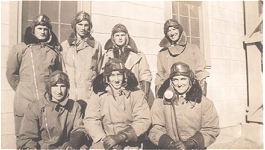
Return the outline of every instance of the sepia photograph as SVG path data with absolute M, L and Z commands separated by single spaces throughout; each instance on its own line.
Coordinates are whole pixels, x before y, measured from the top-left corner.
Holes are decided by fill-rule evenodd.
M 18 1 L 1 1 L 1 145 L 0 149 L 101 149 L 112 150 L 129 149 L 174 149 L 178 150 L 199 149 L 264 149 L 263 128 L 263 0 L 205 1 L 192 0 L 168 1 L 86 1 L 56 0 L 52 1 L 44 0 L 22 0 Z

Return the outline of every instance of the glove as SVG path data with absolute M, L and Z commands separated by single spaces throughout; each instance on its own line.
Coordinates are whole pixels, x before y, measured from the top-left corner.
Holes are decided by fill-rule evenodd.
M 201 132 L 197 131 L 195 134 L 186 141 L 183 142 L 184 146 L 185 144 L 186 149 L 205 149 L 205 145 L 204 138 Z
M 124 133 L 119 133 L 116 135 L 110 135 L 106 136 L 103 140 L 102 138 L 104 148 L 108 150 L 112 148 L 112 147 L 117 145 L 123 142 L 127 139 L 127 135 Z
M 184 145 L 186 149 L 197 149 L 197 145 L 195 141 L 190 139 L 186 140 L 188 141 L 183 141 L 183 145 Z
M 172 149 L 174 146 L 175 141 L 168 135 L 167 134 L 163 134 L 159 139 L 158 143 L 158 147 L 164 149 Z
M 159 139 L 158 144 L 159 148 L 166 149 L 175 149 L 182 150 L 186 150 L 185 145 L 180 141 L 174 141 L 169 135 L 165 134 L 163 134 Z
M 75 149 L 78 149 L 85 144 L 86 138 L 87 140 L 85 133 L 82 131 L 75 131 L 70 134 L 70 138 L 68 143 L 68 147 L 69 146 Z
M 182 143 L 184 142 L 178 141 L 174 142 L 176 141 L 172 142 L 172 143 L 173 144 L 169 145 L 169 149 L 173 149 L 182 150 L 186 150 L 186 148 L 184 144 Z
M 151 83 L 147 81 L 140 81 L 141 89 L 145 94 L 145 97 L 148 101 L 149 97 L 150 87 Z
M 67 142 L 62 145 L 63 146 L 58 147 L 58 150 L 73 150 L 73 148 L 69 146 L 69 143 Z

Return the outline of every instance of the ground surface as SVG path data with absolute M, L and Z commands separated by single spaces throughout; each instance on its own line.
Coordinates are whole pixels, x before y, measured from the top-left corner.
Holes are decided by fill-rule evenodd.
M 219 135 L 216 140 L 216 142 L 209 146 L 208 149 L 264 149 L 263 130 L 263 125 L 261 124 L 253 124 L 248 123 L 250 124 L 243 124 L 235 126 L 222 129 Z
M 221 143 L 215 144 L 213 149 L 263 149 L 263 144 L 258 144 L 260 143 L 255 142 L 243 137 L 240 137 L 240 138 L 233 140 L 233 141 Z

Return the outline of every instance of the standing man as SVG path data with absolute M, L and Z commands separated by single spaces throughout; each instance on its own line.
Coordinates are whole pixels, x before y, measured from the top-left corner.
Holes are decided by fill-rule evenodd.
M 138 84 L 137 80 L 133 73 L 130 70 L 126 69 L 124 63 L 120 60 L 115 58 L 111 58 L 105 65 L 103 73 L 96 77 L 93 84 L 93 89 L 96 94 L 92 95 L 88 102 L 90 107 L 87 106 L 84 120 L 84 124 L 90 135 L 93 140 L 93 143 L 91 149 L 110 149 L 114 148 L 121 149 L 142 148 L 143 138 L 144 133 L 147 131 L 151 124 L 150 111 L 147 103 L 145 99 L 145 94 L 135 86 L 139 85 Z
M 68 38 L 68 39 L 61 43 L 63 50 L 62 54 L 64 59 L 64 71 L 68 74 L 70 81 L 70 98 L 76 100 L 80 100 L 84 101 L 90 97 L 92 86 L 92 79 L 98 75 L 100 67 L 99 62 L 102 56 L 102 49 L 100 43 L 93 38 L 91 34 L 91 30 L 93 26 L 91 21 L 91 17 L 87 12 L 82 11 L 77 14 L 75 18 L 72 22 L 72 27 L 73 31 Z
M 206 95 L 206 77 L 208 77 L 210 73 L 205 70 L 206 65 L 205 60 L 202 54 L 197 46 L 189 43 L 187 43 L 187 38 L 182 26 L 177 21 L 173 19 L 170 19 L 165 22 L 164 27 L 164 32 L 165 36 L 162 40 L 159 45 L 159 46 L 163 48 L 159 51 L 157 58 L 157 70 L 155 82 L 156 90 L 156 95 L 158 90 L 164 81 L 169 77 L 170 71 L 170 67 L 176 62 L 183 62 L 189 65 L 192 70 L 195 74 L 195 78 L 198 80 L 203 91 L 203 95 Z
M 124 63 L 126 68 L 132 71 L 135 75 L 139 83 L 139 88 L 144 92 L 150 108 L 153 102 L 154 98 L 152 91 L 150 93 L 150 86 L 152 78 L 152 76 L 149 65 L 145 56 L 144 53 L 137 49 L 136 45 L 134 41 L 129 35 L 127 28 L 122 24 L 117 24 L 113 27 L 111 37 L 106 43 L 104 48 L 107 50 L 103 55 L 103 59 L 102 64 L 105 64 L 109 59 L 110 58 L 115 58 L 120 59 Z M 103 68 L 102 66 L 101 72 L 103 72 Z
M 25 34 L 24 38 L 24 42 L 18 44 L 13 47 L 10 52 L 8 58 L 7 63 L 7 67 L 6 76 L 9 83 L 12 88 L 15 92 L 14 104 L 15 126 L 15 133 L 18 138 L 21 121 L 24 114 L 25 109 L 28 104 L 33 101 L 38 100 L 44 95 L 45 91 L 45 82 L 48 78 L 51 72 L 55 70 L 62 70 L 62 66 L 60 56 L 60 45 L 56 36 L 52 31 L 52 27 L 50 19 L 45 15 L 37 15 L 33 20 L 32 25 L 27 28 Z
M 35 101 L 29 104 L 26 108 L 25 114 L 22 120 L 20 131 L 20 136 L 19 149 L 77 149 L 87 142 L 86 134 L 83 125 L 81 109 L 80 105 L 72 99 L 69 99 L 69 79 L 67 75 L 63 72 L 57 70 L 50 75 L 49 79 L 46 83 L 47 90 L 44 97 L 39 101 Z
M 213 102 L 207 98 L 202 95 L 202 91 L 200 86 L 197 80 L 196 80 L 193 72 L 188 65 L 182 62 L 177 62 L 172 65 L 170 74 L 168 80 L 167 78 L 158 91 L 158 98 L 155 100 L 151 110 L 152 123 L 152 127 L 149 136 L 150 140 L 161 149 L 179 149 L 183 150 L 188 149 L 205 149 L 215 141 L 220 132 L 219 123 L 219 119 Z

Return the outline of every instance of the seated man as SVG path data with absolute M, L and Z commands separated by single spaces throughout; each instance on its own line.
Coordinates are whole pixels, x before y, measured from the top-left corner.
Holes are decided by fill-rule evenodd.
M 22 120 L 19 137 L 19 148 L 24 149 L 73 149 L 80 148 L 84 143 L 87 139 L 86 135 L 84 131 L 82 119 L 81 108 L 79 104 L 73 100 L 68 99 L 69 83 L 69 79 L 67 75 L 63 72 L 57 70 L 50 75 L 49 79 L 46 83 L 46 88 L 47 90 L 43 98 L 39 101 L 34 101 L 27 106 L 24 116 Z
M 93 89 L 95 93 L 90 96 L 92 97 L 88 100 L 89 108 L 87 106 L 84 120 L 84 124 L 90 135 L 93 140 L 92 144 L 91 149 L 119 149 L 142 148 L 143 138 L 144 133 L 147 131 L 151 124 L 151 120 L 149 107 L 145 98 L 145 93 L 137 88 L 138 83 L 136 78 L 131 71 L 126 69 L 124 64 L 120 59 L 112 58 L 107 61 L 105 65 L 103 74 L 98 75 L 95 79 L 93 83 Z
M 151 110 L 152 123 L 153 125 L 150 131 L 149 136 L 150 140 L 156 145 L 160 148 L 165 149 L 203 149 L 215 142 L 216 138 L 219 134 L 220 130 L 219 125 L 219 119 L 213 102 L 207 98 L 202 94 L 202 90 L 197 80 L 196 80 L 193 72 L 187 64 L 180 62 L 178 62 L 173 64 L 171 68 L 171 72 L 169 77 L 162 85 L 158 92 L 158 98 L 155 100 Z

